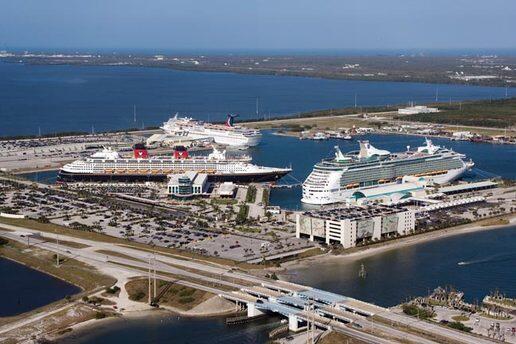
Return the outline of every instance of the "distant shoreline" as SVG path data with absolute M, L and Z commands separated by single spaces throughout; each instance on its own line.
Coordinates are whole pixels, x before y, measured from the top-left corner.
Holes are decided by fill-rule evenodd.
M 70 55 L 57 58 L 49 54 L 44 56 L 26 56 L 19 54 L 0 58 L 0 63 L 57 66 L 61 65 L 87 67 L 91 66 L 104 67 L 131 67 L 168 69 L 178 71 L 216 73 L 228 73 L 248 75 L 302 77 L 332 80 L 365 81 L 461 85 L 476 86 L 497 87 L 504 88 L 508 83 L 502 78 L 461 80 L 457 78 L 451 78 L 437 67 L 431 75 L 414 70 L 406 69 L 400 61 L 401 56 L 345 55 L 311 55 L 310 68 L 301 67 L 307 64 L 303 55 L 267 55 L 267 59 L 289 58 L 293 64 L 285 69 L 282 64 L 256 64 L 241 60 L 242 56 L 251 60 L 261 60 L 266 56 L 249 54 L 245 55 L 199 55 L 195 54 L 179 55 L 150 55 L 146 54 L 136 55 L 104 55 L 86 60 L 79 55 Z M 449 69 L 453 69 L 456 63 L 460 60 L 461 56 L 446 56 L 422 57 L 416 58 L 405 56 L 403 60 L 410 59 L 420 67 L 433 68 L 432 64 L 434 60 L 443 60 Z M 336 63 L 347 64 L 357 62 L 361 67 L 358 72 L 350 73 L 344 69 L 339 71 L 331 66 Z M 511 61 L 516 57 L 511 55 L 500 56 Z M 398 69 L 392 69 L 392 62 L 398 62 Z M 154 56 L 164 56 L 162 60 L 157 60 Z M 202 64 L 192 63 L 192 59 L 197 62 L 202 59 Z M 428 59 L 421 65 L 421 58 Z M 223 65 L 222 60 L 230 61 Z

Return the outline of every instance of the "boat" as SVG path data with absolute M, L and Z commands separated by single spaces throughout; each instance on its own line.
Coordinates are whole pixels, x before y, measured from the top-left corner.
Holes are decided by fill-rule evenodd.
M 415 150 L 408 150 L 403 152 L 395 153 L 375 148 L 367 141 L 359 141 L 360 150 L 343 154 L 338 146 L 335 146 L 335 157 L 324 159 L 316 164 L 310 174 L 303 183 L 302 202 L 307 204 L 322 205 L 346 201 L 362 188 L 399 182 L 405 176 L 418 176 L 434 184 L 445 184 L 458 178 L 475 164 L 471 161 L 466 162 L 464 155 L 442 147 L 434 145 L 431 140 L 425 138 L 425 144 Z
M 259 131 L 234 125 L 234 118 L 238 116 L 228 114 L 224 124 L 212 124 L 186 117 L 179 118 L 177 114 L 167 121 L 160 127 L 167 135 L 174 136 L 179 136 L 196 140 L 211 140 L 218 144 L 228 146 L 249 147 L 256 146 L 261 142 L 262 135 Z
M 321 132 L 317 132 L 317 134 L 316 132 L 312 138 L 312 140 L 326 140 L 328 139 L 327 135 Z
M 253 165 L 249 156 L 228 157 L 225 150 L 221 151 L 215 148 L 208 156 L 190 156 L 185 146 L 176 146 L 172 155 L 164 156 L 154 156 L 150 157 L 147 150 L 143 144 L 135 144 L 132 156 L 124 157 L 110 148 L 106 148 L 85 159 L 80 159 L 63 166 L 58 173 L 58 183 L 75 182 L 144 182 L 148 181 L 165 182 L 168 174 L 179 174 L 188 171 L 194 171 L 200 173 L 206 173 L 210 182 L 224 182 L 229 181 L 241 183 L 254 182 L 273 182 L 291 172 L 291 168 L 278 168 Z

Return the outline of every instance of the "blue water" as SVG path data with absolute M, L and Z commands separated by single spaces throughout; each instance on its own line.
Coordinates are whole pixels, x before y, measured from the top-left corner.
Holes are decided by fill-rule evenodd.
M 9 260 L 0 258 L 0 295 L 2 295 L 2 300 L 0 304 L 0 317 L 17 315 L 48 304 L 61 299 L 68 295 L 72 295 L 81 292 L 79 288 L 54 277 Z
M 131 343 L 202 344 L 207 343 L 220 344 L 243 344 L 266 343 L 268 339 L 268 333 L 278 325 L 278 319 L 274 318 L 249 324 L 229 326 L 225 325 L 224 319 L 218 318 L 209 319 L 181 318 L 171 317 L 153 317 L 138 319 L 125 319 L 107 323 L 97 327 L 92 331 L 82 331 L 67 338 L 59 341 L 59 343 Z
M 338 261 L 318 263 L 316 267 L 312 266 L 291 271 L 287 278 L 292 281 L 309 285 L 385 306 L 395 305 L 411 297 L 424 295 L 438 286 L 450 285 L 465 292 L 465 298 L 471 302 L 481 301 L 484 296 L 497 289 L 512 297 L 516 297 L 516 225 L 509 228 L 467 234 L 428 242 L 389 251 L 349 263 Z M 358 272 L 363 263 L 368 274 L 366 279 L 358 278 Z M 458 265 L 459 261 L 466 264 Z
M 407 145 L 414 147 L 422 145 L 425 138 L 405 135 L 388 135 L 370 134 L 361 136 L 352 141 L 331 139 L 326 141 L 300 140 L 293 137 L 275 135 L 273 131 L 264 131 L 262 143 L 258 146 L 250 149 L 248 153 L 253 157 L 253 162 L 260 165 L 280 167 L 290 166 L 294 169 L 291 174 L 283 178 L 280 183 L 296 183 L 305 179 L 312 170 L 314 164 L 324 157 L 329 157 L 333 155 L 335 145 L 339 145 L 344 152 L 358 149 L 357 139 L 368 139 L 374 146 L 395 152 L 405 150 Z M 475 169 L 464 177 L 469 178 L 484 178 L 496 176 L 511 179 L 516 179 L 516 152 L 516 145 L 496 145 L 484 143 L 474 143 L 463 141 L 451 141 L 447 139 L 439 139 L 433 138 L 433 142 L 465 154 L 475 162 Z M 294 210 L 302 208 L 301 200 L 301 187 L 289 189 L 273 189 L 271 193 L 271 204 Z M 56 171 L 48 171 L 25 174 L 25 178 L 45 183 L 54 183 L 56 178 Z
M 263 143 L 251 150 L 254 163 L 272 166 L 292 166 L 293 170 L 290 176 L 285 177 L 281 182 L 290 183 L 304 180 L 312 170 L 314 164 L 324 157 L 331 157 L 334 153 L 334 146 L 339 145 L 342 151 L 345 152 L 358 149 L 357 139 L 367 139 L 376 147 L 396 152 L 405 150 L 407 145 L 414 147 L 422 145 L 425 138 L 416 136 L 400 135 L 387 135 L 371 134 L 357 137 L 352 141 L 331 139 L 326 141 L 300 140 L 296 138 L 276 135 L 269 131 L 264 133 Z M 474 143 L 463 141 L 451 141 L 447 139 L 440 139 L 434 138 L 433 143 L 451 148 L 458 152 L 465 154 L 475 162 L 475 169 L 467 177 L 473 178 L 499 176 L 511 179 L 516 179 L 516 145 L 496 145 L 484 143 Z M 291 209 L 300 209 L 302 206 L 300 201 L 301 197 L 301 187 L 292 189 L 273 189 L 271 196 L 271 204 L 277 205 Z
M 505 88 L 390 82 L 331 80 L 299 77 L 267 76 L 179 71 L 158 68 L 118 67 L 97 67 L 29 65 L 0 63 L 0 117 L 2 121 L 0 136 L 28 134 L 49 133 L 68 131 L 90 131 L 93 127 L 97 131 L 159 125 L 173 113 L 177 112 L 198 118 L 212 121 L 223 120 L 228 112 L 240 114 L 242 118 L 256 117 L 256 98 L 259 97 L 259 118 L 265 114 L 282 115 L 311 110 L 344 107 L 353 105 L 356 93 L 359 106 L 397 104 L 412 101 L 418 103 L 434 101 L 437 87 L 442 101 L 501 97 L 505 96 Z M 137 121 L 134 123 L 133 104 L 137 106 Z M 508 95 L 516 95 L 516 88 L 509 88 Z

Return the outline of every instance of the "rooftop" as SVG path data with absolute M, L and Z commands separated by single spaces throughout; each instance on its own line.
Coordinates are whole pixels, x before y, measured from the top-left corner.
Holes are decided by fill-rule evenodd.
M 336 221 L 349 219 L 350 220 L 364 219 L 392 214 L 407 211 L 406 208 L 399 206 L 391 206 L 379 204 L 364 206 L 349 206 L 327 210 L 304 212 L 304 215 L 327 220 L 332 220 Z
M 406 194 L 412 191 L 420 190 L 424 189 L 424 185 L 419 185 L 415 183 L 409 182 L 404 183 L 396 184 L 390 184 L 368 188 L 363 188 L 353 193 L 353 197 L 358 198 L 366 197 L 367 198 L 371 198 L 385 196 L 398 193 L 402 193 Z
M 442 187 L 437 190 L 442 193 L 446 193 L 464 191 L 468 191 L 473 189 L 491 187 L 495 187 L 498 183 L 488 180 L 484 181 L 483 181 L 471 183 L 465 183 L 454 185 Z

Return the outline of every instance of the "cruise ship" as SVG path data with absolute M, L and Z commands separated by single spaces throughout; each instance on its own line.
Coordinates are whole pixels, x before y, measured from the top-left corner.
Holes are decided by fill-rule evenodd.
M 431 140 L 426 139 L 425 144 L 415 150 L 410 150 L 408 146 L 406 152 L 394 153 L 373 147 L 368 141 L 360 141 L 360 150 L 343 154 L 337 145 L 334 159 L 324 159 L 315 165 L 313 170 L 303 183 L 302 198 L 303 203 L 318 205 L 329 204 L 344 201 L 351 197 L 360 188 L 399 182 L 405 176 L 424 177 L 429 183 L 443 184 L 458 178 L 468 169 L 473 166 L 472 160 L 466 162 L 464 155 L 442 147 L 434 145 Z
M 235 115 L 228 115 L 225 124 L 212 124 L 186 117 L 178 118 L 177 113 L 174 117 L 163 123 L 161 127 L 167 134 L 175 136 L 184 136 L 191 139 L 211 139 L 217 144 L 229 146 L 255 146 L 260 143 L 262 136 L 260 131 L 249 129 L 239 126 L 234 126 L 234 121 Z
M 218 182 L 230 181 L 237 182 L 273 182 L 291 172 L 291 168 L 279 168 L 259 166 L 251 163 L 251 158 L 247 156 L 237 157 L 227 157 L 226 152 L 215 149 L 208 156 L 189 156 L 187 149 L 181 146 L 176 147 L 172 155 L 168 156 L 149 156 L 148 152 L 143 144 L 135 144 L 133 151 L 133 156 L 123 157 L 117 152 L 107 147 L 85 159 L 80 159 L 63 166 L 58 173 L 58 182 L 144 182 L 148 181 L 163 182 L 167 180 L 167 175 L 184 173 L 188 171 L 194 171 L 200 173 L 207 173 L 209 181 Z

